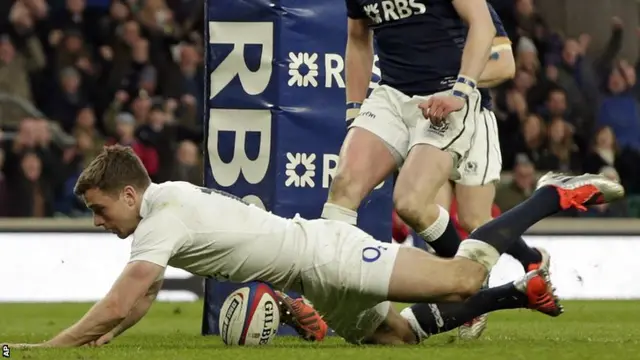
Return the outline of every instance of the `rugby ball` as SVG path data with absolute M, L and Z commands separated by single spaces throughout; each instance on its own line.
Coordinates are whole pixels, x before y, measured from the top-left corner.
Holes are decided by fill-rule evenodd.
M 221 308 L 219 320 L 219 330 L 221 338 L 226 345 L 237 345 L 252 346 L 269 344 L 275 336 L 280 322 L 280 315 L 275 293 L 269 285 L 262 283 L 251 283 L 236 290 L 228 296 Z

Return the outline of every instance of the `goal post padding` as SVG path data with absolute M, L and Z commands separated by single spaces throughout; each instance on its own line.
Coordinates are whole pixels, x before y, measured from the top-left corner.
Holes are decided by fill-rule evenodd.
M 339 150 L 345 135 L 344 53 L 346 41 L 346 12 L 344 0 L 307 1 L 291 0 L 276 1 L 256 0 L 208 0 L 206 6 L 206 105 L 204 121 L 205 135 L 205 186 L 228 192 L 281 216 L 290 217 L 300 214 L 304 219 L 319 218 L 337 163 Z M 388 179 L 365 200 L 359 210 L 359 226 L 379 240 L 391 240 L 392 179 Z M 220 307 L 230 292 L 240 285 L 207 279 L 205 283 L 205 300 L 202 331 L 205 335 L 218 333 L 218 319 Z M 292 329 L 282 328 L 280 334 L 293 334 Z

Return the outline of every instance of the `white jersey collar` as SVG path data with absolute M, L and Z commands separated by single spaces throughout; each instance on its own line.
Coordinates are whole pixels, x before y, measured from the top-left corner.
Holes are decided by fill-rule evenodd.
M 159 184 L 151 183 L 145 191 L 142 198 L 142 203 L 140 208 L 140 212 L 139 214 L 141 218 L 145 218 L 151 211 L 153 203 L 153 196 L 159 188 Z

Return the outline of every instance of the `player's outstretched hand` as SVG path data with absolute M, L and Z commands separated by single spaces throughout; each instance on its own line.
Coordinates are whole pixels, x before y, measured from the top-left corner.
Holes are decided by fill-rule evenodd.
M 87 344 L 88 346 L 93 347 L 97 347 L 102 346 L 107 344 L 112 340 L 114 336 L 110 333 L 107 333 L 99 338 L 99 339 L 93 341 Z
M 465 100 L 460 97 L 449 95 L 441 95 L 439 96 L 432 96 L 419 104 L 419 107 L 422 111 L 424 117 L 436 125 L 443 121 L 447 116 L 453 112 L 461 110 L 465 104 Z

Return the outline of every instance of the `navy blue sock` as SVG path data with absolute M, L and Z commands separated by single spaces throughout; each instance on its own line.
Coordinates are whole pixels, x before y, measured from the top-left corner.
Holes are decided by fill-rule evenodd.
M 535 249 L 528 246 L 522 237 L 519 237 L 508 249 L 506 253 L 510 255 L 520 262 L 523 266 L 526 272 L 529 265 L 542 262 L 542 255 Z
M 456 255 L 461 241 L 460 237 L 451 219 L 449 219 L 445 230 L 440 237 L 435 240 L 428 243 L 434 250 L 439 257 L 452 258 Z
M 507 309 L 513 309 L 526 307 L 528 301 L 526 295 L 516 289 L 512 282 L 501 286 L 487 289 L 480 291 L 463 302 L 443 303 L 421 303 L 412 305 L 411 309 L 420 326 L 425 333 L 432 335 L 445 332 L 454 329 L 479 316 L 493 311 Z
M 487 243 L 493 246 L 500 254 L 504 253 L 511 248 L 527 229 L 539 221 L 561 210 L 559 195 L 555 187 L 547 186 L 536 190 L 531 197 L 520 204 L 480 227 L 471 234 L 469 238 L 479 240 Z

